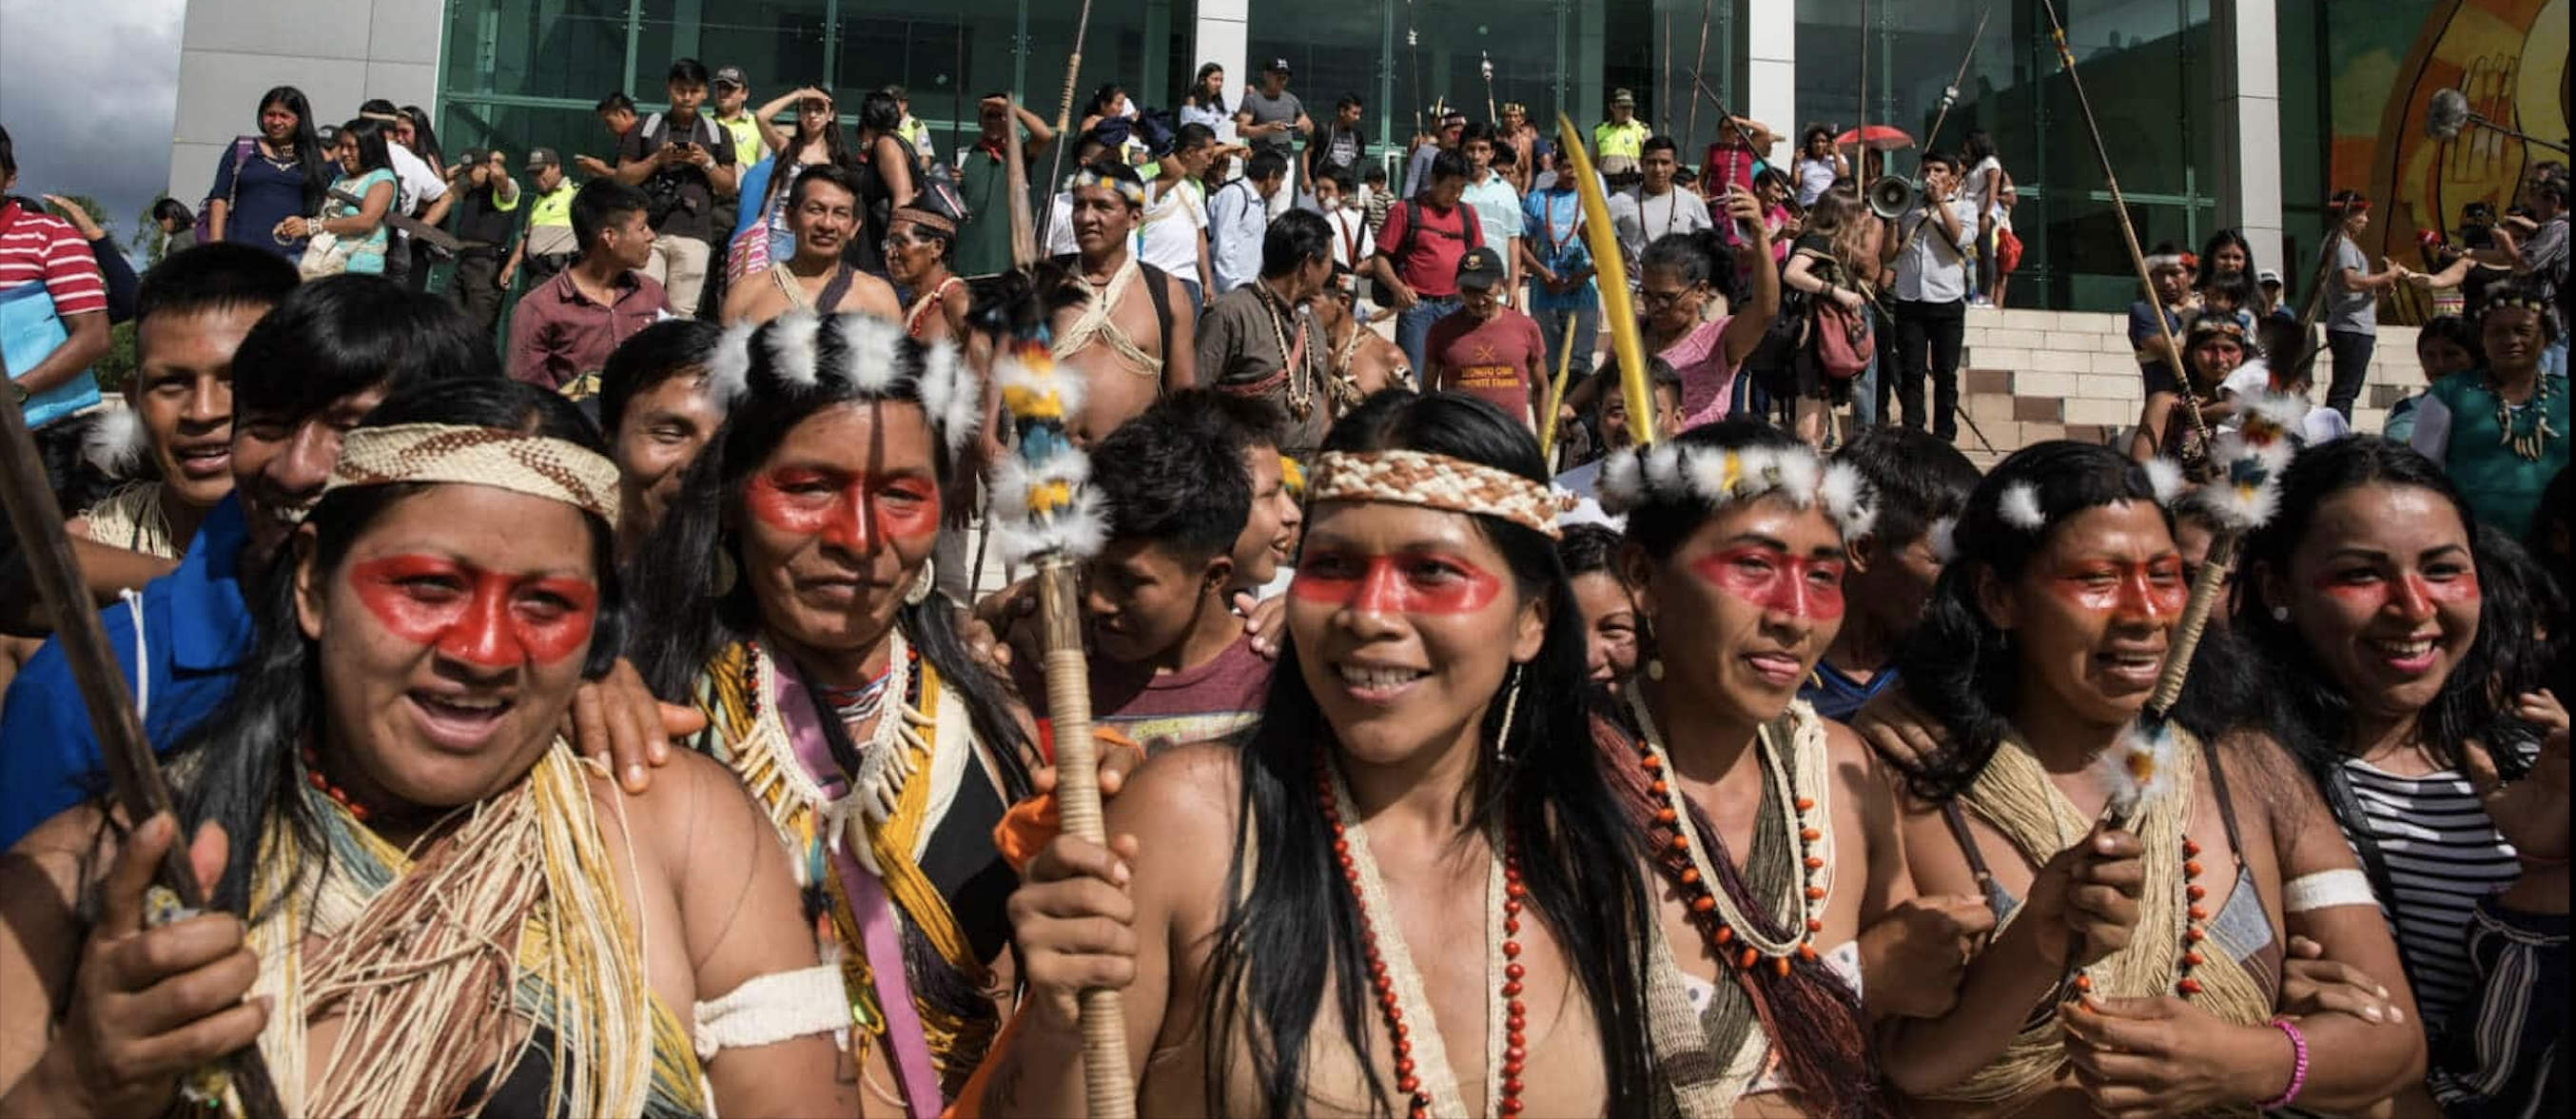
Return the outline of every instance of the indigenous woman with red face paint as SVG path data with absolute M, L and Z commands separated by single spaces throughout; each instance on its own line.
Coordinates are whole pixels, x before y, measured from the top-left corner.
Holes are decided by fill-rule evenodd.
M 728 419 L 702 453 L 636 568 L 639 597 L 656 605 L 636 658 L 658 695 L 691 695 L 711 720 L 698 745 L 730 766 L 766 812 L 805 892 L 804 920 L 846 987 L 844 1078 L 863 1084 L 868 1113 L 935 1117 L 981 1059 L 999 1025 L 994 968 L 1008 941 L 1002 906 L 1017 879 L 991 838 L 1006 808 L 1030 792 L 1030 747 L 1008 685 L 969 660 L 956 634 L 955 606 L 933 592 L 943 484 L 982 407 L 976 381 L 948 344 L 922 345 L 882 319 L 793 312 L 760 327 L 729 330 L 710 366 L 710 392 L 728 404 Z
M 1655 853 L 1662 934 L 1653 942 L 1648 976 L 1654 1031 L 1663 1062 L 1684 1115 L 1893 1116 L 1871 1043 L 1871 1017 L 1946 1010 L 1971 938 L 1992 924 L 1976 898 L 1920 899 L 1904 872 L 1894 799 L 1866 747 L 1845 727 L 1821 719 L 1796 695 L 1841 626 L 1847 539 L 1869 532 L 1869 495 L 1851 467 L 1825 467 L 1803 443 L 1761 421 L 1725 420 L 1644 451 L 1618 451 L 1602 471 L 1604 506 L 1629 517 L 1620 568 L 1635 594 L 1647 669 L 1626 688 L 1624 709 L 1594 728 L 1634 828 Z
M 160 815 L 134 826 L 95 804 L 57 815 L 0 860 L 11 884 L 0 901 L 0 1110 L 11 1114 L 138 1115 L 172 1111 L 183 1073 L 256 1040 L 289 1115 L 849 1115 L 858 1100 L 830 1077 L 839 999 L 814 997 L 812 944 L 796 929 L 793 881 L 764 824 L 722 768 L 698 758 L 663 768 L 647 793 L 626 795 L 557 735 L 576 686 L 614 660 L 625 602 L 610 560 L 619 508 L 616 475 L 592 426 L 558 395 L 497 378 L 397 392 L 355 430 L 270 589 L 258 643 L 239 689 L 171 755 L 177 820 Z M 184 825 L 213 913 L 147 920 L 146 887 Z
M 1905 694 L 1945 731 L 1949 742 L 1912 772 L 1904 828 L 1909 871 L 1923 893 L 1984 895 L 2000 923 L 1968 967 L 1953 1010 L 1900 1023 L 1883 1054 L 1891 1078 L 1922 1115 L 2182 1115 L 2292 1106 L 2335 1112 L 2364 1109 L 2413 1083 L 2424 1064 L 2423 1036 L 2411 1027 L 2331 1010 L 2293 1018 L 2281 1011 L 2282 947 L 2296 934 L 2368 975 L 2394 975 L 2395 950 L 2385 927 L 2367 907 L 2289 905 L 2288 884 L 2355 867 L 2332 815 L 2259 726 L 2259 702 L 2246 667 L 2229 662 L 2223 637 L 2209 637 L 2149 765 L 2132 765 L 2140 713 L 2156 689 L 2187 593 L 2171 520 L 2148 470 L 2106 447 L 2049 441 L 2010 455 L 1971 494 L 1925 620 L 1898 655 Z M 2390 1004 L 2411 1015 L 2412 999 L 2392 980 Z
M 1584 636 L 1551 542 L 1559 509 L 1531 433 L 1491 404 L 1461 395 L 1381 393 L 1336 422 L 1310 476 L 1311 509 L 1286 609 L 1287 635 L 1260 731 L 1243 749 L 1189 746 L 1154 756 L 1107 807 L 1108 847 L 1060 837 L 1037 857 L 1011 908 L 1031 993 L 976 1102 L 985 1116 L 1078 1114 L 1084 1100 L 1074 1003 L 1082 987 L 1121 988 L 1141 1115 L 1633 1116 L 1671 1109 L 1649 1047 L 1643 949 L 1653 930 L 1639 841 L 1624 820 L 1595 752 L 1564 748 L 1584 732 Z
M 2283 701 L 2287 742 L 2333 807 L 2363 870 L 2290 883 L 2291 906 L 2384 907 L 2433 1053 L 2427 1086 L 2442 1110 L 2455 1115 L 2563 1113 L 2565 1007 L 2568 993 L 2566 712 L 2539 684 L 2547 669 L 2532 657 L 2535 618 L 2511 596 L 2492 593 L 2511 542 L 2473 531 L 2471 512 L 2440 468 L 2411 450 L 2380 440 L 2342 440 L 2303 452 L 2285 472 L 2282 510 L 2248 542 L 2247 593 L 2239 600 L 2235 628 L 2262 652 L 2273 692 Z

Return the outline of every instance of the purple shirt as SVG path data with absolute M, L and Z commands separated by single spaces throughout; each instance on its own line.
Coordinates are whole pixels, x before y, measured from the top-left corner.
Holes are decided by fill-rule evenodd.
M 614 305 L 603 306 L 581 293 L 574 285 L 569 268 L 521 297 L 512 314 L 507 371 L 512 378 L 548 388 L 560 388 L 586 375 L 598 373 L 617 344 L 669 313 L 663 285 L 633 271 L 621 276 Z

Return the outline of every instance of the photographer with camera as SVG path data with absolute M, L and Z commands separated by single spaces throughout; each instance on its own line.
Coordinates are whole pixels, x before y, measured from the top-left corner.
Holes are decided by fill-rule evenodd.
M 714 198 L 736 190 L 738 170 L 734 144 L 722 127 L 700 110 L 709 94 L 709 70 L 696 59 L 682 58 L 672 63 L 665 82 L 670 109 L 643 118 L 620 140 L 616 180 L 641 189 L 648 200 L 647 216 L 655 235 L 645 274 L 666 287 L 672 313 L 683 318 L 697 317 L 718 235 L 714 220 Z

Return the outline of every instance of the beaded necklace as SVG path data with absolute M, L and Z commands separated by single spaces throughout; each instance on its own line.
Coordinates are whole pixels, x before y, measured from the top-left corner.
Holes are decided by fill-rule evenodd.
M 1358 907 L 1359 928 L 1369 978 L 1393 1045 L 1398 1090 L 1408 1096 L 1408 1119 L 1466 1114 L 1421 978 L 1390 907 L 1362 825 L 1348 819 L 1355 814 L 1346 786 L 1325 753 L 1316 753 L 1318 799 L 1331 835 L 1335 859 Z M 1496 1119 L 1515 1119 L 1524 1111 L 1522 1075 L 1527 1057 L 1522 947 L 1517 938 L 1526 895 L 1517 847 L 1506 824 L 1487 874 L 1489 957 L 1487 1023 L 1488 1102 Z M 1409 1019 L 1426 1026 L 1418 1035 L 1408 1023 Z M 1501 936 L 1497 947 L 1494 927 L 1498 922 Z M 1381 943 L 1380 928 L 1392 933 Z
M 1650 791 L 1664 800 L 1655 815 L 1655 827 L 1661 834 L 1659 866 L 1671 877 L 1714 956 L 1749 971 L 1767 958 L 1780 976 L 1789 974 L 1792 959 L 1816 961 L 1813 937 L 1823 929 L 1822 912 L 1829 890 L 1831 864 L 1821 846 L 1826 836 L 1812 818 L 1818 802 L 1799 794 L 1791 767 L 1781 758 L 1764 733 L 1757 733 L 1754 749 L 1765 779 L 1764 808 L 1771 824 L 1798 837 L 1798 865 L 1806 885 L 1798 897 L 1798 921 L 1779 931 L 1770 918 L 1757 920 L 1742 912 L 1729 892 L 1718 887 L 1719 876 L 1708 855 L 1706 841 L 1697 836 L 1683 795 L 1672 780 L 1670 757 L 1641 693 L 1633 689 L 1628 699 L 1639 728 L 1639 764 L 1647 773 Z
M 2500 445 L 2507 447 L 2518 457 L 2527 461 L 2539 461 L 2551 436 L 2563 435 L 2550 426 L 2546 407 L 2553 393 L 2550 377 L 2544 374 L 2537 376 L 2533 395 L 2521 405 L 2510 404 L 2504 397 L 2501 385 L 2490 372 L 2486 387 L 2497 397 L 2496 422 L 2500 430 Z M 2521 417 L 2528 415 L 2528 423 L 2519 422 Z
M 300 754 L 306 773 L 306 780 L 312 788 L 325 794 L 330 800 L 349 812 L 354 819 L 361 823 L 367 822 L 372 814 L 368 807 L 352 798 L 343 788 L 330 781 L 323 771 L 318 752 L 309 744 L 300 748 Z
M 1317 358 L 1313 347 L 1303 345 L 1307 337 L 1306 311 L 1301 307 L 1293 313 L 1285 309 L 1285 300 L 1276 295 L 1262 280 L 1253 285 L 1266 313 L 1265 317 L 1283 358 L 1287 407 L 1294 419 L 1303 420 L 1313 412 L 1314 377 L 1312 368 Z M 1300 345 L 1292 350 L 1288 334 L 1293 328 Z

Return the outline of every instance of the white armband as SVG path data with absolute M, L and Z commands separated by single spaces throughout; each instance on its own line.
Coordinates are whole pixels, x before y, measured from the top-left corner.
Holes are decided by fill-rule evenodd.
M 852 1020 L 839 967 L 825 963 L 815 967 L 754 977 L 714 1000 L 697 1003 L 694 1008 L 693 1043 L 699 1060 L 706 1061 L 722 1050 L 763 1046 L 809 1035 L 829 1033 L 849 1027 Z
M 2291 880 L 2284 885 L 2283 906 L 2285 914 L 2304 913 L 2322 909 L 2346 906 L 2378 906 L 2378 901 L 2366 875 L 2359 870 L 2346 868 L 2313 873 Z

